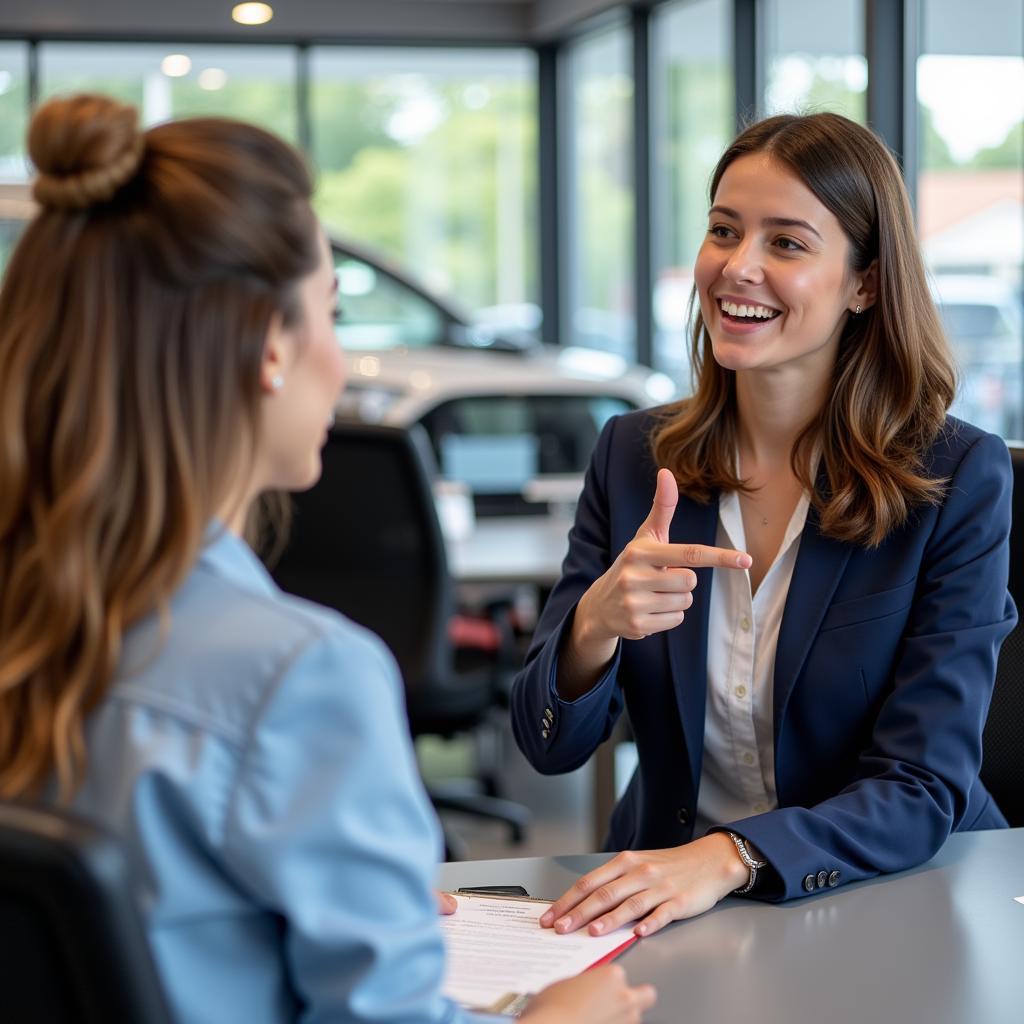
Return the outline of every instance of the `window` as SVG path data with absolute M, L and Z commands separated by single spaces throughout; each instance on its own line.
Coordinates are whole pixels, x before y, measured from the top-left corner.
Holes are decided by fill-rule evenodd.
M 764 8 L 766 41 L 766 74 L 764 108 L 767 114 L 833 111 L 863 123 L 866 115 L 867 64 L 864 54 L 864 30 L 865 16 L 863 0 L 829 0 L 828 4 L 816 0 L 766 0 Z
M 454 301 L 497 330 L 539 323 L 537 260 L 536 113 L 536 58 L 525 50 L 446 50 L 321 47 L 312 50 L 310 95 L 313 155 L 318 171 L 317 209 L 331 230 L 377 249 L 434 291 Z
M 693 263 L 707 228 L 708 184 L 715 164 L 733 136 L 734 106 L 731 54 L 731 4 L 725 0 L 687 0 L 655 9 L 650 33 L 654 42 L 652 57 L 653 160 L 653 240 L 655 256 L 654 315 L 654 367 L 670 376 L 681 390 L 689 390 L 689 336 L 687 316 L 693 281 Z
M 633 152 L 631 37 L 628 27 L 616 26 L 575 41 L 566 50 L 561 81 L 566 95 L 565 118 L 567 125 L 564 174 L 560 196 L 566 212 L 567 247 L 565 264 L 566 312 L 561 334 L 564 343 L 602 349 L 633 361 L 636 355 L 635 332 L 632 156 Z
M 917 68 L 919 165 L 918 194 L 919 230 L 936 298 L 960 368 L 960 389 L 952 413 L 1008 438 L 1024 438 L 1024 349 L 1022 345 L 1022 264 L 1024 252 L 1024 0 L 988 0 L 985 17 L 950 0 L 925 0 L 922 11 L 923 45 Z
M 258 124 L 293 142 L 297 141 L 297 115 L 295 49 L 283 46 L 87 43 L 46 43 L 39 46 L 41 90 L 43 97 L 86 90 L 102 92 L 138 106 L 146 126 L 176 117 L 199 115 L 231 116 Z
M 28 176 L 25 151 L 25 139 L 28 117 L 27 84 L 27 46 L 22 43 L 0 42 L 0 182 L 24 182 Z

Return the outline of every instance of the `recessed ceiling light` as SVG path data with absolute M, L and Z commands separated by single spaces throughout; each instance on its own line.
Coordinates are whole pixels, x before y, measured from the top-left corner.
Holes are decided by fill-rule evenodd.
M 214 91 L 219 90 L 224 87 L 227 81 L 227 74 L 224 69 L 213 67 L 202 70 L 198 77 L 198 84 L 203 90 Z
M 232 8 L 232 18 L 235 22 L 245 25 L 260 25 L 269 22 L 273 16 L 273 10 L 270 4 L 258 2 L 246 2 L 237 4 Z
M 164 57 L 161 63 L 161 69 L 164 74 L 170 77 L 181 77 L 187 75 L 191 69 L 192 64 L 191 60 L 187 55 L 178 53 L 179 54 L 170 54 Z

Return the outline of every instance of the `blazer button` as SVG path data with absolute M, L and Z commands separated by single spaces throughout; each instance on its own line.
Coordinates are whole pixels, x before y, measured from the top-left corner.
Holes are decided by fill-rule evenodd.
M 689 813 L 687 808 L 683 807 L 678 809 L 677 814 L 677 819 L 681 825 L 687 825 L 689 821 Z
M 549 736 L 549 730 L 547 729 L 543 729 L 541 734 L 543 739 L 547 739 Z
M 803 887 L 808 894 L 815 891 L 816 879 L 814 874 L 807 874 L 803 881 Z
M 549 721 L 553 721 L 553 713 L 551 707 L 546 707 L 544 713 L 545 718 Z
M 826 886 L 828 879 L 828 873 L 823 870 L 817 874 L 816 881 L 817 888 L 823 888 Z
M 828 877 L 827 883 L 829 887 L 835 887 L 838 885 L 841 875 L 839 870 L 833 870 Z

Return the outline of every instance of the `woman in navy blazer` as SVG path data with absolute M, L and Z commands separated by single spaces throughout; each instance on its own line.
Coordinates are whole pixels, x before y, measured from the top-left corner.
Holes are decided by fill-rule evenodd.
M 518 745 L 542 773 L 563 773 L 584 764 L 627 708 L 639 755 L 639 765 L 613 814 L 607 847 L 625 852 L 580 880 L 541 922 L 566 932 L 587 925 L 595 932 L 636 920 L 639 935 L 703 911 L 734 890 L 765 900 L 782 900 L 917 864 L 934 855 L 951 831 L 1006 826 L 980 780 L 981 744 L 999 645 L 1017 618 L 1007 590 L 1011 478 L 1003 441 L 948 416 L 956 378 L 929 293 L 904 188 L 892 157 L 869 131 L 833 114 L 772 118 L 748 128 L 725 153 L 712 178 L 709 229 L 695 268 L 694 395 L 670 407 L 621 416 L 607 423 L 592 456 L 565 563 L 511 697 Z

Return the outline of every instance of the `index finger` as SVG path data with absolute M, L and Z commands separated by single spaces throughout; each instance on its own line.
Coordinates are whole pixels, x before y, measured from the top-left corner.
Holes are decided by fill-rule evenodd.
M 717 567 L 735 569 L 748 569 L 752 564 L 751 555 L 740 551 L 696 544 L 665 543 L 652 545 L 651 552 L 653 556 L 652 563 L 664 567 Z
M 591 896 L 595 890 L 622 876 L 629 870 L 629 854 L 621 853 L 579 878 L 540 918 L 540 924 L 545 927 L 550 925 Z

